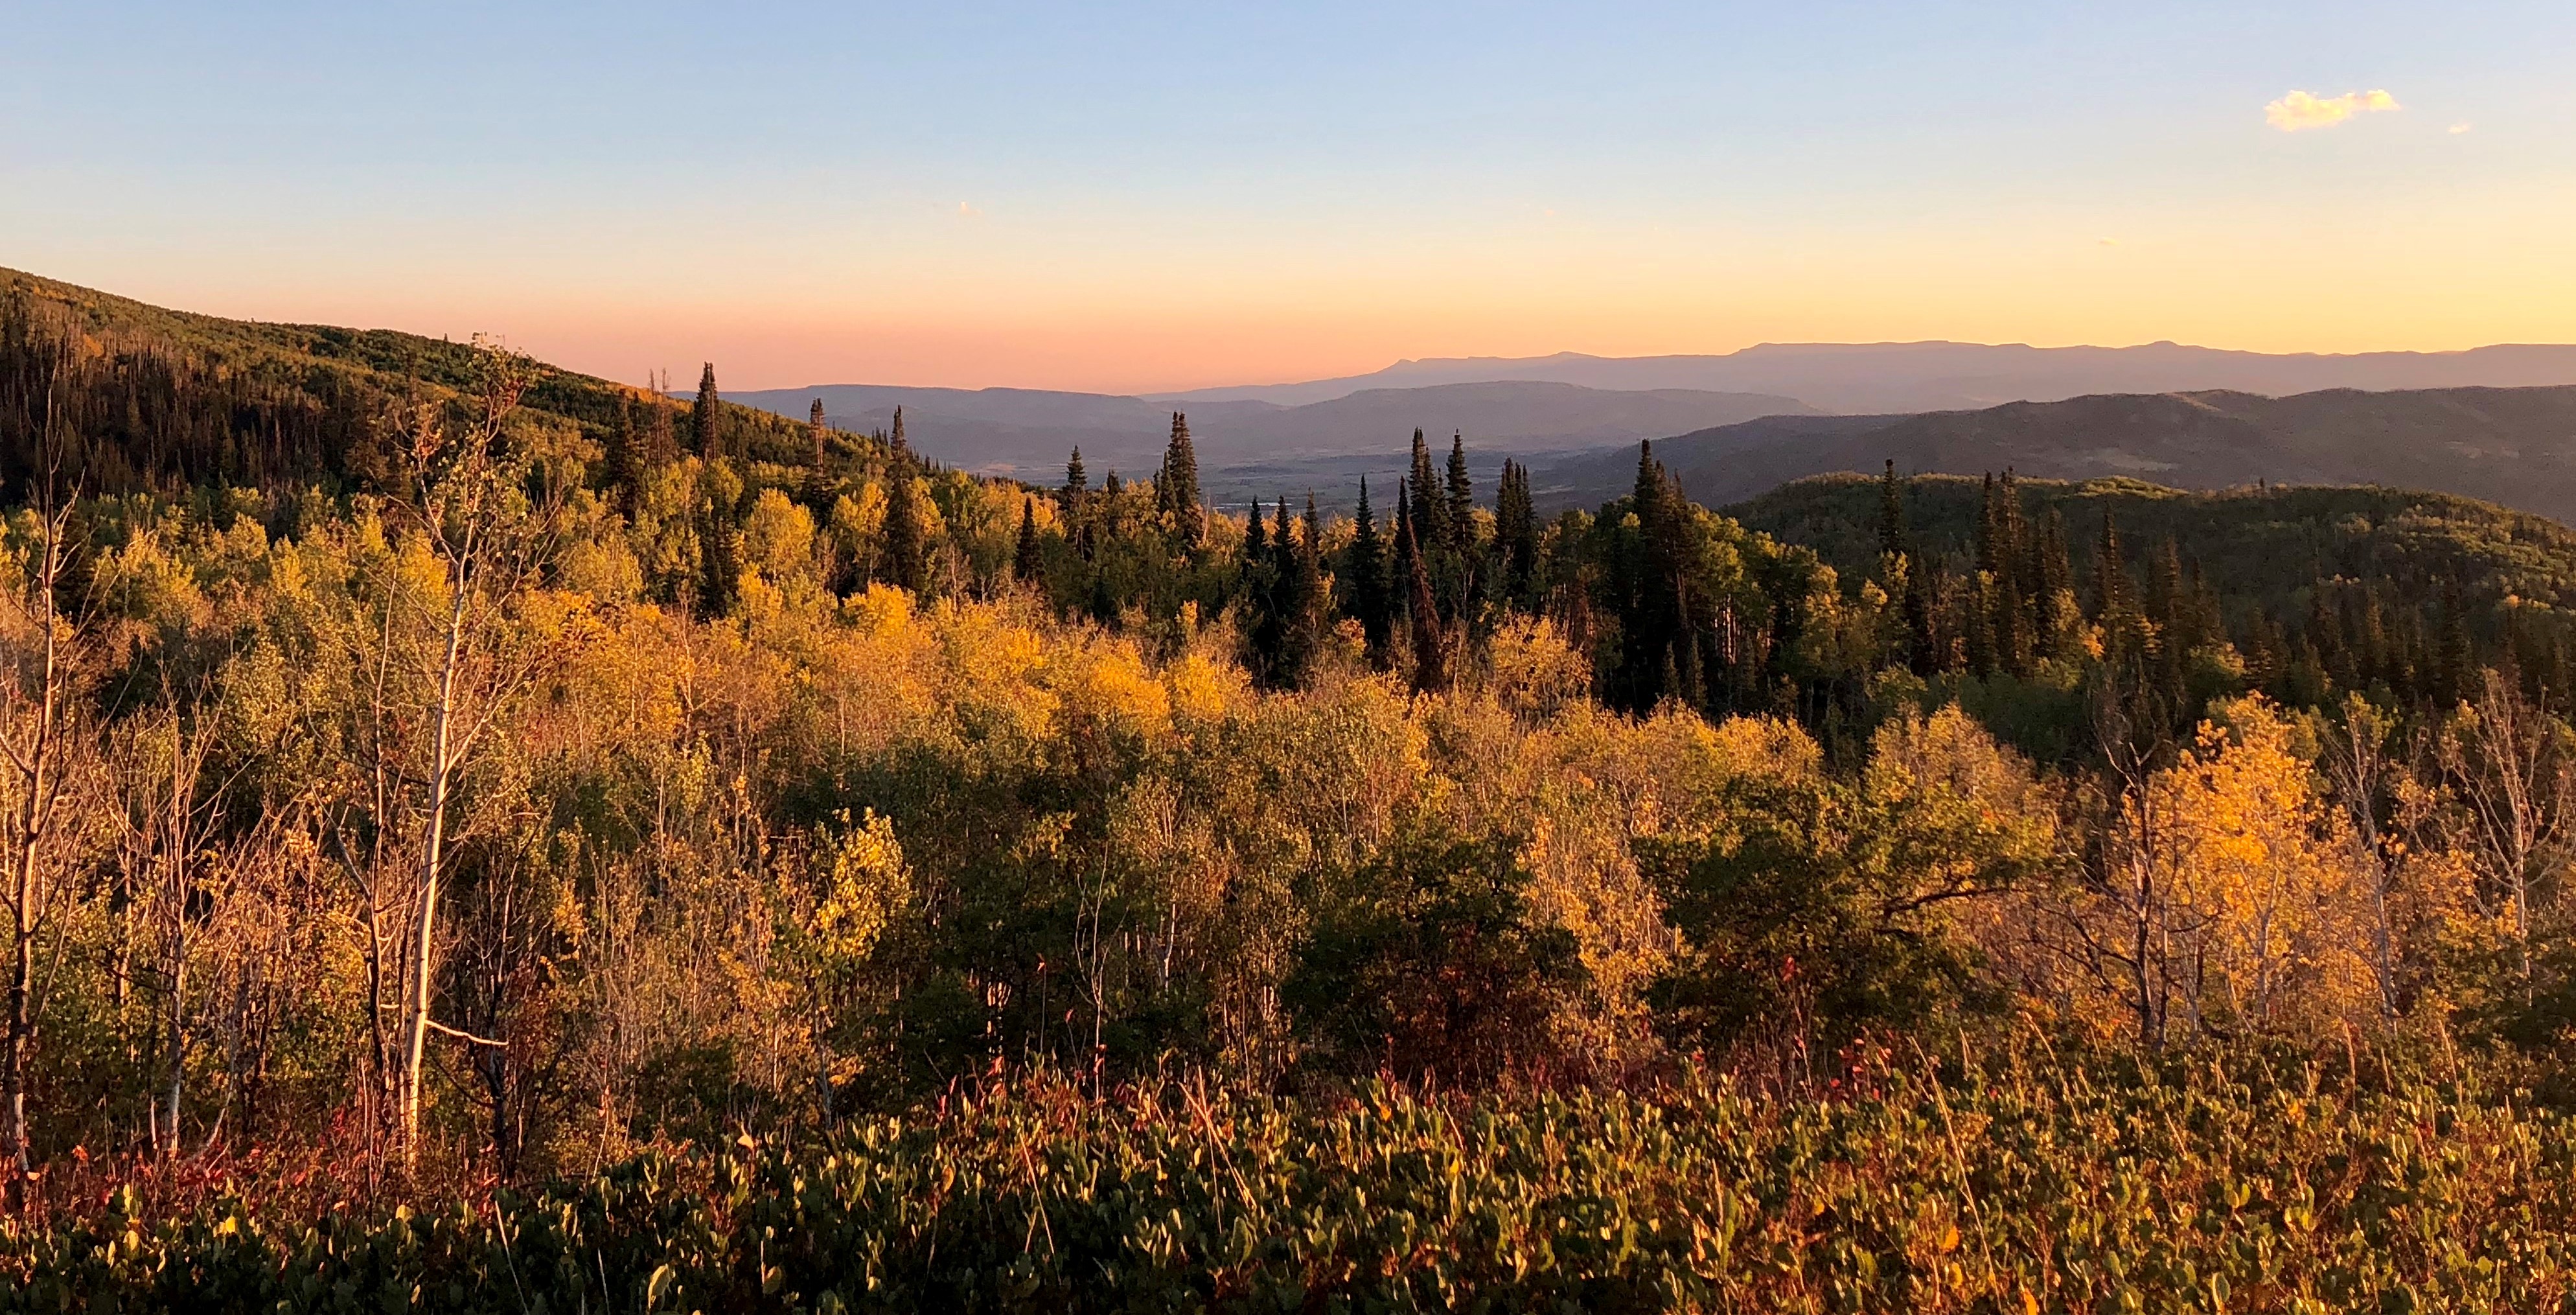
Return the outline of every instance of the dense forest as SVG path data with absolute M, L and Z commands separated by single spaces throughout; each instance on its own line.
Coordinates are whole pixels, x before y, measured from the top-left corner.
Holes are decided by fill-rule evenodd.
M 692 400 L 565 374 L 487 345 L 203 320 L 15 276 L 0 300 L 0 472 L 8 508 L 0 608 L 0 898 L 8 931 L 1 1306 L 198 1300 L 223 1308 L 783 1308 L 1600 1305 L 1713 1309 L 2132 1310 L 2237 1286 L 2248 1310 L 2566 1308 L 2567 1072 L 2576 954 L 2564 877 L 2576 831 L 2565 592 L 2576 587 L 2576 534 L 2476 502 L 2379 490 L 2268 487 L 2224 493 L 1883 473 L 1800 483 L 1724 514 L 1687 501 L 1645 447 L 1628 497 L 1541 519 L 1522 468 L 1474 488 L 1464 442 L 1413 435 L 1408 476 L 1326 519 L 1304 489 L 1237 513 L 1204 504 L 1183 414 L 1156 471 L 1037 487 L 939 469 L 905 441 L 731 407 L 706 366 Z

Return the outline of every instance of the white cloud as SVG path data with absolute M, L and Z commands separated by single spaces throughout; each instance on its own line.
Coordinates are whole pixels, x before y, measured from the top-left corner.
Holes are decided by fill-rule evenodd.
M 2324 99 L 2304 90 L 2294 90 L 2265 106 L 2266 123 L 2285 132 L 2331 127 L 2359 114 L 2397 110 L 2402 108 L 2387 90 L 2375 89 L 2365 92 L 2350 92 Z
M 2472 124 L 2463 121 L 2452 124 L 2447 131 L 2452 135 L 2459 135 L 2469 133 L 2472 129 Z
M 982 218 L 983 212 L 978 208 L 965 201 L 960 201 L 958 205 L 957 216 L 961 220 L 970 221 Z
M 2115 247 L 2120 245 L 2120 239 L 2113 237 L 2103 237 L 2098 240 L 2099 245 L 2109 247 Z

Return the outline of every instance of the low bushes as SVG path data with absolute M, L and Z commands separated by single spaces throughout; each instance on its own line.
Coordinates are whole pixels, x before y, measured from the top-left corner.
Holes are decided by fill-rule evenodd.
M 1822 1086 L 1792 1094 L 1700 1073 L 1652 1095 L 1527 1093 L 1461 1099 L 1379 1087 L 1336 1101 L 1241 1097 L 1180 1082 L 1102 1096 L 1047 1076 L 1007 1082 L 798 1147 L 753 1145 L 643 1157 L 586 1180 L 418 1211 L 390 1206 L 273 1207 L 239 1183 L 183 1203 L 126 1187 L 85 1208 L 12 1222 L 0 1243 L 0 1310 L 594 1311 L 1671 1309 L 1741 1311 L 2576 1311 L 2576 1141 L 2562 1116 L 2468 1077 L 2393 1072 L 2365 1054 L 2318 1063 L 2247 1053 L 2058 1063 L 2036 1050 L 1943 1065 L 1874 1051 Z

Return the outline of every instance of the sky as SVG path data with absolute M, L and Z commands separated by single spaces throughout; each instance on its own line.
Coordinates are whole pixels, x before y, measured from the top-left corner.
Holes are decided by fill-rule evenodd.
M 820 4 L 145 3 L 0 0 L 0 265 L 216 315 L 499 336 L 550 361 L 626 380 L 713 360 L 732 389 L 851 382 L 1144 391 L 1346 375 L 1421 356 L 1718 353 L 1765 341 L 2183 342 L 2266 351 L 2447 350 L 2494 342 L 2576 342 L 2576 11 L 2563 0 L 2305 4 L 1793 0 L 1546 4 Z

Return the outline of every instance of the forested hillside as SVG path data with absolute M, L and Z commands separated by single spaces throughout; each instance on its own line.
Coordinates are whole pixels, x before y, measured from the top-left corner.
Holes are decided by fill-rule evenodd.
M 204 322 L 25 286 L 9 302 L 10 471 L 0 607 L 0 902 L 7 939 L 0 1307 L 205 1299 L 218 1307 L 570 1308 L 1598 1304 L 1718 1309 L 2093 1310 L 2230 1288 L 2269 1308 L 2557 1309 L 2564 1302 L 2576 777 L 2562 593 L 2576 569 L 2566 530 L 2472 502 L 2365 489 L 2185 495 L 2140 485 L 1898 479 L 1800 485 L 1727 516 L 1689 501 L 1647 447 L 1621 497 L 1543 520 L 1522 466 L 1480 488 L 1463 445 L 1413 436 L 1403 479 L 1330 518 L 1300 499 L 1233 517 L 1204 505 L 1187 416 L 1174 415 L 1152 478 L 1094 480 L 1077 457 L 1048 489 L 934 469 L 904 439 L 750 420 L 705 386 L 688 408 L 475 346 L 418 344 L 439 366 L 407 378 L 409 340 Z
M 2015 469 L 2026 476 L 2065 479 L 2132 477 L 2203 491 L 2255 484 L 2369 484 L 2460 494 L 2559 519 L 2576 518 L 2576 387 L 2531 387 L 2372 391 L 2342 389 L 2277 397 L 2235 392 L 2113 394 L 1912 415 L 1768 418 L 1686 434 L 1659 445 L 1676 476 L 1693 496 L 1715 503 L 1739 502 L 1792 479 L 1827 473 L 1874 470 L 1891 459 L 1905 472 L 1964 474 Z M 1560 501 L 1588 506 L 1624 487 L 1624 468 L 1613 453 L 1554 460 L 1541 479 Z

